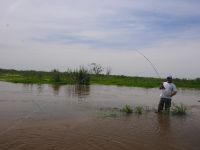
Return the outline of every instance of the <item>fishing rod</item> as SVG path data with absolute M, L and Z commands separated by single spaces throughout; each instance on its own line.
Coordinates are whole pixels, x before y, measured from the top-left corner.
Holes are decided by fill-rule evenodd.
M 143 57 L 146 59 L 144 60 L 148 60 L 147 61 L 153 69 L 154 71 L 158 77 L 159 78 L 161 79 L 161 76 L 158 70 L 155 65 L 151 62 L 149 58 L 145 56 L 142 52 L 136 49 L 133 50 L 135 51 Z M 81 82 L 82 82 L 87 78 L 89 77 L 86 77 L 82 79 Z
M 155 65 L 151 62 L 149 58 L 146 56 L 140 51 L 136 49 L 132 49 L 135 51 L 143 57 L 146 59 L 144 60 L 148 60 L 147 61 L 153 69 L 154 71 L 158 77 L 159 78 L 161 79 L 161 76 L 158 70 Z M 81 81 L 78 82 L 81 83 L 85 81 L 83 80 L 85 80 L 89 77 L 88 76 L 84 77 Z
M 154 64 L 150 61 L 150 59 L 145 56 L 142 52 L 136 49 L 133 50 L 135 51 L 139 54 L 144 57 L 151 66 L 155 72 L 157 76 L 161 79 L 161 76 L 158 71 Z

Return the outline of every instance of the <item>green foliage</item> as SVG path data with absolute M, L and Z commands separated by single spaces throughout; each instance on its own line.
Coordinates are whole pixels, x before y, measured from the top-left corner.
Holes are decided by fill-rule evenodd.
M 177 115 L 185 115 L 186 114 L 186 110 L 187 110 L 186 106 L 181 103 L 179 105 L 174 103 L 173 102 L 172 110 L 172 114 Z
M 135 77 L 124 76 L 114 75 L 92 75 L 91 78 L 91 82 L 96 84 L 109 85 L 125 86 L 136 87 L 145 87 L 147 88 L 158 87 L 163 80 L 155 78 Z
M 133 110 L 130 105 L 126 105 L 122 107 L 124 108 L 121 109 L 121 111 L 127 113 L 125 114 L 129 114 L 133 112 Z
M 78 84 L 85 85 L 89 85 L 90 83 L 90 76 L 89 72 L 86 68 L 82 67 L 79 67 L 81 68 L 77 71 L 75 71 L 75 82 Z
M 155 87 L 159 87 L 161 82 L 163 82 L 164 79 L 145 77 L 135 77 L 115 75 L 111 75 L 95 74 L 91 74 L 88 70 L 83 67 L 82 66 L 79 70 L 71 71 L 73 70 L 69 69 L 65 72 L 60 72 L 56 70 L 50 72 L 40 71 L 35 71 L 31 70 L 27 71 L 22 71 L 12 70 L 0 69 L 0 80 L 2 81 L 6 81 L 18 83 L 37 83 L 41 84 L 45 83 L 68 84 L 87 84 L 91 83 L 92 84 L 113 85 L 121 86 L 140 87 L 151 88 Z M 173 79 L 174 83 L 180 88 L 193 88 L 200 89 L 200 82 L 199 78 L 193 80 L 183 79 Z
M 143 107 L 141 106 L 136 106 L 134 109 L 134 113 L 138 114 L 142 114 L 143 112 Z
M 54 69 L 52 72 L 52 82 L 55 83 L 59 83 L 61 81 L 60 72 L 58 70 Z

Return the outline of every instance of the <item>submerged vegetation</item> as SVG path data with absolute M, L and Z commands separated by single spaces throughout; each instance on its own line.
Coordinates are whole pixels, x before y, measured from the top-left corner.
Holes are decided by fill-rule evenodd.
M 142 114 L 143 112 L 143 107 L 141 106 L 137 106 L 134 108 L 134 112 L 137 114 Z
M 44 84 L 42 83 L 51 84 L 91 84 L 112 85 L 122 86 L 139 87 L 151 88 L 154 87 L 159 87 L 160 83 L 165 79 L 146 77 L 134 77 L 119 75 L 110 75 L 110 71 L 107 73 L 103 74 L 103 68 L 99 65 L 97 65 L 93 63 L 90 67 L 89 69 L 85 67 L 80 67 L 79 69 L 73 70 L 68 69 L 67 71 L 63 72 L 61 72 L 55 69 L 54 70 L 49 72 L 45 71 L 32 71 L 34 70 L 26 71 L 10 70 L 4 69 L 0 69 L 0 79 L 1 81 L 5 81 L 17 83 L 31 83 Z M 200 79 L 198 78 L 196 79 L 191 80 L 185 79 L 174 79 L 174 83 L 180 88 L 195 88 L 200 89 Z
M 156 109 L 154 107 L 144 106 L 140 106 L 140 105 L 132 107 L 132 106 L 127 104 L 125 105 L 121 108 L 110 108 L 104 109 L 106 108 L 101 108 L 101 109 L 105 114 L 105 116 L 113 117 L 120 116 L 120 112 L 122 115 L 123 113 L 126 114 L 130 115 L 131 114 L 141 115 L 145 113 L 145 114 L 147 113 L 151 113 L 155 112 Z M 172 107 L 170 111 L 170 108 L 169 110 L 165 110 L 161 113 L 158 114 L 160 115 L 177 115 L 182 116 L 186 115 L 186 111 L 187 109 L 185 105 L 181 103 L 180 104 L 176 104 L 174 102 Z
M 120 110 L 123 112 L 127 114 L 130 114 L 134 112 L 136 114 L 142 114 L 143 112 L 143 107 L 141 106 L 135 106 L 133 109 L 130 105 L 127 105 L 123 106 L 124 107 Z
M 126 105 L 120 110 L 123 112 L 127 114 L 131 114 L 133 111 L 133 110 L 130 105 Z
M 173 102 L 172 110 L 172 114 L 175 115 L 185 115 L 186 113 L 187 108 L 186 107 L 184 104 L 180 103 L 179 105 L 174 103 Z

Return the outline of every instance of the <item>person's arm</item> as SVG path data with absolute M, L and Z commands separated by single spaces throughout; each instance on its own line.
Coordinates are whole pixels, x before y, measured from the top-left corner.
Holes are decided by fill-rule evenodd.
M 177 90 L 175 85 L 173 83 L 173 90 L 171 94 L 171 98 L 172 97 L 177 94 Z
M 172 97 L 177 94 L 177 91 L 173 91 L 175 92 L 172 92 L 171 97 Z

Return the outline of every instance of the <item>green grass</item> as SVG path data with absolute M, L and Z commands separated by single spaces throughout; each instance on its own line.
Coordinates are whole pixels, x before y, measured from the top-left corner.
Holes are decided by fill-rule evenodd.
M 10 70 L 0 69 L 0 81 L 6 81 L 16 83 L 39 84 L 90 84 L 90 76 L 87 70 L 81 67 L 80 69 L 72 71 L 64 72 L 59 72 L 58 70 L 54 69 L 54 70 L 50 72 L 32 71 L 33 70 L 28 71 L 24 71 Z
M 54 70 L 50 72 L 40 71 L 32 71 L 34 70 L 24 71 L 12 70 L 0 69 L 0 79 L 1 81 L 5 81 L 17 83 L 29 83 L 34 84 L 32 83 L 41 84 L 88 84 L 109 85 L 125 86 L 134 87 L 139 87 L 148 88 L 159 87 L 160 83 L 164 81 L 164 79 L 155 78 L 147 77 L 134 77 L 119 75 L 107 75 L 99 74 L 97 75 L 93 74 L 89 74 L 89 70 L 88 72 L 87 69 L 83 68 L 80 67 L 79 70 L 68 70 L 65 72 L 59 72 L 58 70 Z M 173 80 L 177 87 L 182 88 L 191 88 L 200 89 L 200 79 L 198 78 L 196 79 L 191 80 L 183 79 L 175 79 Z
M 54 84 L 59 83 L 61 82 L 61 75 L 59 71 L 55 69 L 51 72 L 52 76 L 51 79 L 53 83 L 56 83 Z M 38 79 L 42 80 L 40 79 L 42 79 L 42 75 L 40 73 L 38 76 Z
M 143 87 L 147 88 L 158 87 L 160 85 L 161 81 L 160 79 L 155 78 L 139 77 L 120 76 L 118 75 L 92 75 L 91 78 L 91 82 L 92 84 L 109 85 L 125 86 L 134 87 Z
M 92 75 L 91 78 L 91 82 L 92 84 L 109 85 L 125 86 L 132 87 L 137 87 L 150 88 L 159 87 L 162 82 L 166 80 L 164 79 L 148 77 L 136 77 L 138 76 L 132 77 L 128 76 L 110 75 L 109 76 L 103 75 Z M 197 79 L 190 80 L 182 79 L 177 79 L 177 78 L 173 80 L 173 81 L 179 89 L 180 88 L 189 88 L 200 89 L 200 81 L 197 77 Z
M 173 111 L 171 111 L 173 115 L 185 115 L 186 113 L 187 108 L 186 107 L 184 104 L 180 103 L 179 105 L 174 103 L 173 102 L 172 110 Z
M 142 106 L 138 106 L 134 107 L 134 113 L 138 114 L 142 114 L 144 109 L 143 108 Z
M 124 107 L 120 110 L 123 112 L 127 114 L 129 114 L 133 113 L 133 110 L 130 105 L 127 105 L 123 106 Z

